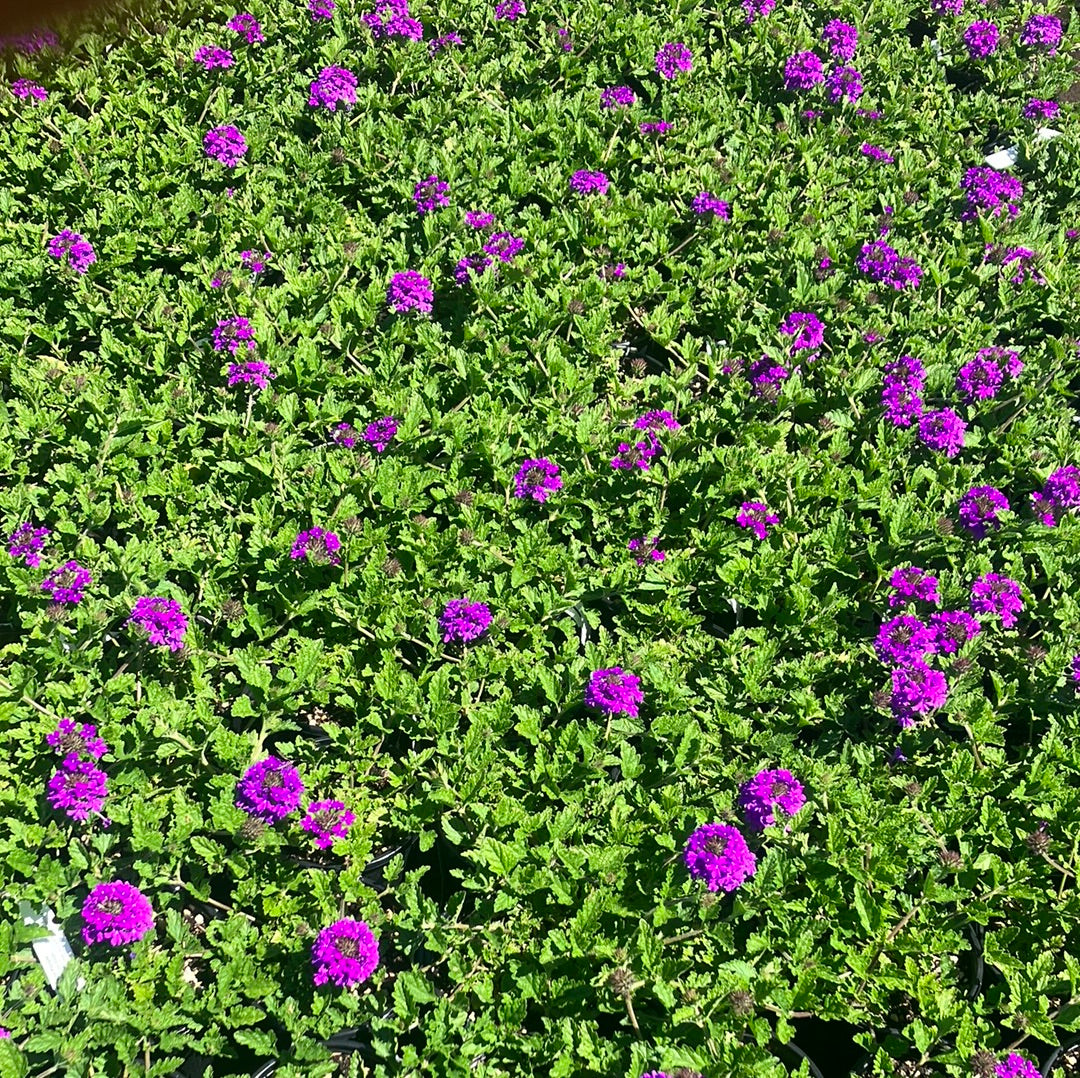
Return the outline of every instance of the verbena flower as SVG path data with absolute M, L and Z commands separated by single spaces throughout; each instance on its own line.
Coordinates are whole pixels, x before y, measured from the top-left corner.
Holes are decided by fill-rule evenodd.
M 430 280 L 412 269 L 394 274 L 388 288 L 387 303 L 396 314 L 403 314 L 413 310 L 426 315 L 431 312 L 434 294 Z
M 956 15 L 961 13 L 964 5 L 964 0 L 930 0 L 930 9 L 936 14 L 949 14 Z
M 1017 203 L 1023 195 L 1023 185 L 1019 179 L 988 167 L 979 166 L 968 169 L 961 180 L 960 185 L 965 194 L 966 208 L 961 214 L 961 219 L 973 219 L 981 209 L 996 217 L 1005 209 L 1013 217 L 1020 211 Z
M 493 265 L 494 260 L 486 255 L 477 253 L 460 259 L 456 265 L 454 272 L 455 281 L 462 287 L 466 286 L 473 277 L 480 275 Z
M 898 291 L 908 287 L 917 288 L 921 280 L 922 269 L 910 257 L 901 257 L 896 250 L 883 241 L 877 240 L 862 247 L 860 256 L 857 261 L 857 268 L 874 282 L 886 283 Z
M 102 738 L 96 736 L 96 726 L 92 724 L 81 724 L 78 728 L 72 719 L 59 719 L 57 728 L 46 736 L 46 743 L 63 757 L 74 756 L 78 758 L 85 756 L 95 761 L 110 750 Z
M 495 221 L 495 215 L 492 213 L 485 213 L 474 211 L 467 211 L 465 215 L 466 224 L 470 227 L 479 230 L 484 230 L 492 227 Z
M 275 374 L 267 363 L 263 361 L 248 361 L 240 363 L 231 363 L 227 370 L 227 385 L 232 386 L 238 384 L 253 384 L 259 389 L 265 389 L 269 384 L 269 380 L 275 378 Z
M 309 803 L 306 816 L 301 823 L 301 828 L 313 834 L 315 845 L 321 849 L 330 848 L 336 838 L 348 838 L 349 828 L 355 823 L 356 817 L 340 800 L 323 800 Z
M 1000 616 L 1003 628 L 1011 628 L 1018 621 L 1016 616 L 1022 609 L 1023 605 L 1019 583 L 1007 577 L 990 572 L 977 579 L 972 585 L 971 590 L 972 610 L 977 614 L 983 613 Z
M 771 13 L 775 6 L 775 0 L 742 0 L 742 5 L 746 14 L 745 21 L 747 25 L 752 25 L 758 18 L 767 16 Z
M 88 946 L 98 943 L 107 943 L 114 947 L 125 945 L 141 940 L 153 929 L 154 914 L 149 900 L 133 885 L 123 881 L 114 881 L 99 884 L 93 888 L 85 900 L 82 909 L 82 916 L 85 923 L 82 933 L 84 941 Z
M 82 235 L 66 228 L 50 239 L 47 250 L 50 256 L 62 261 L 66 259 L 66 264 L 79 274 L 85 274 L 91 264 L 96 261 L 96 255 L 92 246 Z
M 1020 44 L 1026 47 L 1037 48 L 1047 51 L 1050 56 L 1056 55 L 1057 47 L 1060 43 L 1063 31 L 1060 20 L 1055 16 L 1043 14 L 1036 14 L 1029 17 L 1022 28 L 1019 39 Z
M 1076 654 L 1071 661 L 1070 677 L 1074 684 L 1074 689 L 1080 693 L 1080 654 Z
M 356 104 L 357 76 L 349 70 L 338 66 L 329 66 L 321 69 L 320 73 L 310 85 L 308 104 L 311 107 L 321 107 L 335 113 L 339 103 L 347 109 Z
M 789 816 L 794 816 L 806 801 L 803 785 L 795 779 L 789 770 L 760 770 L 752 779 L 742 785 L 739 795 L 739 804 L 743 811 L 747 826 L 753 831 L 762 831 L 776 822 L 776 809 L 781 809 Z
M 655 69 L 664 79 L 673 80 L 679 72 L 689 72 L 692 68 L 692 51 L 682 42 L 669 42 L 662 45 L 655 56 Z
M 367 424 L 363 435 L 364 441 L 370 445 L 379 453 L 384 452 L 394 438 L 398 429 L 398 422 L 393 416 L 386 416 Z
M 690 836 L 684 852 L 684 860 L 692 878 L 703 880 L 709 891 L 733 892 L 756 872 L 756 861 L 754 855 L 747 846 L 744 838 L 736 828 L 721 824 L 706 824 L 697 828 Z
M 997 346 L 992 346 L 978 351 L 973 360 L 966 364 L 959 370 L 956 381 L 956 388 L 959 394 L 970 403 L 982 399 L 992 399 L 1002 384 L 1005 376 L 1016 378 L 1023 370 L 1023 364 L 1016 352 Z
M 231 18 L 227 24 L 228 28 L 244 37 L 248 44 L 264 41 L 260 25 L 253 15 L 246 13 L 239 13 Z
M 561 47 L 562 51 L 567 52 L 573 51 L 573 44 L 569 37 L 570 33 L 569 28 L 557 28 L 556 33 L 561 42 Z
M 653 122 L 648 121 L 639 123 L 639 131 L 643 134 L 662 134 L 671 130 L 673 126 L 672 122 L 658 121 Z
M 1056 469 L 1047 479 L 1042 491 L 1032 494 L 1033 508 L 1044 525 L 1055 527 L 1063 513 L 1080 505 L 1080 469 L 1071 465 Z
M 832 19 L 823 28 L 821 39 L 827 46 L 832 56 L 841 60 L 851 60 L 855 55 L 858 39 L 857 28 L 838 19 Z
M 585 170 L 577 170 L 571 177 L 569 183 L 572 190 L 579 194 L 586 195 L 594 192 L 602 195 L 607 193 L 609 185 L 608 177 L 601 171 L 592 172 Z
M 433 57 L 439 52 L 447 48 L 454 46 L 463 46 L 464 43 L 460 35 L 455 32 L 450 32 L 433 39 L 429 44 L 429 55 Z
M 290 558 L 296 560 L 304 558 L 316 564 L 340 564 L 340 556 L 337 552 L 342 545 L 338 534 L 316 527 L 297 533 L 290 552 Z
M 858 70 L 847 66 L 838 66 L 829 73 L 825 83 L 826 94 L 830 101 L 834 103 L 844 102 L 853 103 L 859 99 L 863 92 L 862 76 Z
M 0 52 L 7 48 L 27 56 L 31 56 L 48 48 L 53 48 L 59 45 L 59 36 L 51 29 L 39 28 L 26 33 L 9 36 L 0 36 Z
M 226 69 L 234 65 L 233 54 L 229 50 L 217 46 L 205 45 L 196 50 L 193 57 L 194 62 L 202 64 L 207 72 L 217 68 Z
M 963 33 L 963 41 L 969 52 L 969 57 L 973 60 L 985 59 L 996 52 L 999 38 L 999 32 L 997 27 L 994 23 L 980 20 L 970 24 Z
M 784 76 L 784 85 L 786 90 L 800 92 L 809 90 L 825 81 L 821 59 L 812 51 L 802 51 L 791 56 L 785 61 Z
M 1010 1052 L 1005 1060 L 995 1065 L 995 1078 L 1040 1078 L 1040 1073 L 1037 1067 L 1022 1056 L 1015 1052 Z
M 966 611 L 943 611 L 930 614 L 930 628 L 934 634 L 936 650 L 941 654 L 948 655 L 954 654 L 966 643 L 981 631 L 981 627 L 976 619 Z
M 924 414 L 920 419 L 918 428 L 920 440 L 930 448 L 942 452 L 948 457 L 954 456 L 963 448 L 966 423 L 953 409 L 944 409 L 939 411 Z
M 449 601 L 439 620 L 439 626 L 444 643 L 458 642 L 463 643 L 478 639 L 489 627 L 493 617 L 487 605 L 481 602 L 472 602 L 467 598 L 456 599 Z
M 633 425 L 635 429 L 651 432 L 658 431 L 662 428 L 673 431 L 681 430 L 681 426 L 669 410 L 651 410 L 636 418 Z
M 312 22 L 331 20 L 336 6 L 333 0 L 309 0 L 308 9 Z
M 345 421 L 336 425 L 331 435 L 334 445 L 344 448 L 351 449 L 355 447 L 356 443 L 356 439 L 353 426 Z
M 320 932 L 312 948 L 312 960 L 315 968 L 314 983 L 318 987 L 329 981 L 339 987 L 347 987 L 366 981 L 378 966 L 379 958 L 377 942 L 369 927 L 365 922 L 352 919 L 341 919 Z
M 100 813 L 107 795 L 106 773 L 89 760 L 80 760 L 76 754 L 69 754 L 63 760 L 59 768 L 50 779 L 47 785 L 47 799 L 54 810 L 65 812 L 72 819 L 83 821 L 92 813 Z
M 1023 109 L 1023 116 L 1030 120 L 1051 120 L 1058 114 L 1060 107 L 1056 101 L 1048 100 L 1032 99 L 1027 102 Z
M 644 700 L 639 677 L 617 666 L 610 668 L 597 670 L 592 672 L 584 694 L 584 702 L 587 707 L 594 708 L 609 716 L 620 714 L 633 718 L 638 717 L 638 707 Z
M 880 661 L 886 666 L 900 666 L 920 660 L 936 651 L 935 637 L 931 629 L 918 618 L 907 615 L 900 615 L 885 622 L 881 627 L 875 640 L 875 650 Z
M 45 577 L 40 586 L 42 590 L 49 594 L 54 602 L 62 604 L 77 604 L 83 599 L 83 589 L 92 584 L 92 574 L 75 560 L 70 560 L 53 570 Z
M 643 471 L 648 470 L 652 459 L 659 451 L 660 445 L 651 434 L 646 434 L 646 440 L 637 442 L 632 445 L 627 442 L 620 442 L 618 446 L 618 452 L 611 460 L 611 467 L 616 470 L 629 470 L 636 467 Z
M 525 459 L 515 477 L 515 498 L 530 498 L 539 503 L 546 501 L 550 494 L 561 489 L 563 485 L 558 466 L 546 458 Z
M 766 355 L 762 355 L 761 359 L 750 364 L 747 370 L 747 377 L 755 395 L 771 399 L 778 394 L 780 385 L 789 377 L 789 371 L 784 367 Z
M 254 351 L 256 347 L 256 343 L 253 338 L 254 333 L 252 325 L 247 318 L 240 316 L 231 316 L 219 321 L 212 333 L 212 341 L 214 350 L 219 352 L 226 351 L 235 356 L 242 346 L 249 352 Z
M 11 91 L 13 95 L 21 100 L 45 101 L 49 94 L 41 85 L 23 77 L 14 81 L 11 85 Z
M 1015 269 L 1009 279 L 1012 284 L 1021 285 L 1030 279 L 1036 284 L 1045 285 L 1047 280 L 1034 268 L 1039 256 L 1036 251 L 1020 246 L 1008 248 L 1001 252 L 999 259 L 1003 270 L 1015 263 Z M 988 250 L 994 251 L 993 245 L 988 245 Z
M 179 651 L 184 645 L 184 637 L 187 627 L 187 620 L 182 611 L 179 602 L 162 597 L 141 597 L 136 601 L 131 614 L 124 624 L 133 624 L 146 635 L 151 644 L 167 646 L 171 651 Z
M 824 342 L 824 325 L 816 315 L 810 312 L 790 312 L 783 320 L 779 327 L 780 334 L 794 337 L 788 352 L 793 355 L 800 351 L 810 351 L 814 354 Z
M 264 251 L 261 255 L 253 250 L 246 250 L 241 253 L 241 262 L 244 268 L 252 273 L 253 277 L 256 276 L 264 270 L 268 262 L 274 256 L 268 251 Z
M 985 538 L 988 526 L 992 526 L 996 531 L 1002 525 L 997 513 L 1009 510 L 1008 500 L 1002 492 L 993 486 L 981 485 L 970 489 L 961 499 L 959 507 L 959 516 L 961 523 L 978 539 Z
M 711 214 L 724 220 L 730 220 L 730 204 L 707 191 L 703 191 L 694 197 L 692 206 L 693 212 L 699 216 Z
M 779 524 L 779 517 L 770 511 L 764 503 L 756 501 L 743 502 L 736 517 L 736 523 L 743 528 L 749 528 L 758 540 L 764 540 L 768 534 L 768 525 Z
M 923 402 L 917 389 L 910 384 L 897 379 L 886 378 L 882 393 L 882 402 L 885 407 L 885 418 L 896 426 L 909 427 L 922 416 Z
M 241 133 L 233 124 L 216 126 L 207 132 L 203 141 L 204 149 L 207 155 L 227 167 L 233 168 L 239 165 L 248 150 L 246 141 Z
M 492 234 L 483 246 L 483 251 L 504 263 L 511 263 L 516 256 L 524 247 L 524 239 L 515 236 L 511 233 L 503 231 Z
M 422 216 L 440 208 L 444 208 L 450 204 L 447 195 L 449 188 L 448 183 L 439 179 L 437 175 L 431 175 L 424 179 L 417 182 L 414 189 L 413 199 L 417 212 Z
M 931 668 L 924 661 L 916 660 L 892 672 L 890 706 L 897 723 L 904 728 L 914 725 L 916 717 L 943 706 L 946 701 L 948 692 L 946 680 L 942 673 Z
M 866 156 L 885 163 L 895 163 L 895 159 L 892 155 L 882 148 L 865 141 L 860 147 L 860 153 Z
M 525 13 L 526 9 L 522 0 L 501 0 L 495 6 L 494 12 L 496 20 L 514 21 Z
M 634 555 L 636 563 L 641 567 L 648 560 L 659 562 L 665 560 L 665 553 L 658 548 L 659 537 L 642 537 L 629 540 L 626 548 Z
M 26 565 L 32 568 L 37 568 L 41 563 L 40 553 L 44 546 L 45 537 L 50 534 L 50 529 L 45 527 L 35 528 L 30 522 L 25 522 L 17 527 L 8 539 L 9 551 L 10 556 L 16 559 L 23 558 Z
M 626 108 L 632 106 L 636 100 L 636 96 L 630 87 L 623 86 L 606 87 L 601 93 L 600 100 L 600 107 L 604 109 Z
M 369 28 L 375 40 L 383 39 L 400 38 L 420 41 L 423 35 L 423 25 L 409 15 L 408 0 L 376 0 L 374 11 L 361 15 L 361 19 Z
M 249 767 L 237 784 L 235 806 L 250 815 L 270 823 L 280 821 L 298 809 L 305 788 L 298 771 L 294 766 L 275 757 L 270 756 Z
M 912 566 L 905 568 L 894 568 L 889 579 L 889 585 L 893 590 L 888 599 L 888 606 L 897 607 L 915 601 L 934 603 L 940 603 L 937 578 L 920 567 Z

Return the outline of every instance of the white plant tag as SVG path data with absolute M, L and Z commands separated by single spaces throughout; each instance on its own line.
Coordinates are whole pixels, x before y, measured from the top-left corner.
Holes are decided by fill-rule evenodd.
M 36 915 L 28 902 L 20 901 L 19 908 L 24 924 L 46 928 L 51 935 L 32 941 L 32 947 L 50 985 L 55 992 L 62 973 L 74 956 L 72 949 L 60 925 L 56 922 L 54 912 L 50 907 L 43 907 Z M 78 989 L 82 990 L 86 985 L 85 979 L 80 976 L 76 983 Z
M 1017 161 L 1019 152 L 1018 147 L 1014 146 L 1007 149 L 997 151 L 985 157 L 986 164 L 995 169 L 999 170 L 1006 169 L 1014 165 Z
M 1048 128 L 1039 128 L 1036 133 L 1036 141 L 1047 141 L 1061 136 L 1063 132 Z

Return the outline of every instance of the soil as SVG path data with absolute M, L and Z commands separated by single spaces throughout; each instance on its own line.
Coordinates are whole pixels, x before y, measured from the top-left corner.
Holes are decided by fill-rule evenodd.
M 1075 1078 L 1080 1075 L 1080 1043 L 1062 1052 L 1049 1072 L 1048 1078 Z

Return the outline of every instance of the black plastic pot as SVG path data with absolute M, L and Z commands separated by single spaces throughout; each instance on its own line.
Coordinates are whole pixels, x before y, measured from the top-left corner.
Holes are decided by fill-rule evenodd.
M 968 1001 L 974 1001 L 982 992 L 985 974 L 985 964 L 983 955 L 985 934 L 985 928 L 975 923 L 968 923 L 967 932 L 971 941 L 971 957 L 969 961 L 968 976 L 969 983 L 965 994 Z
M 1062 1057 L 1072 1049 L 1080 1047 L 1080 1035 L 1075 1035 L 1053 1050 L 1044 1064 L 1041 1071 L 1042 1078 L 1052 1078 L 1055 1068 Z
M 807 1062 L 809 1074 L 814 1078 L 824 1078 L 823 1072 L 803 1049 L 793 1041 L 785 1045 L 779 1044 L 774 1049 L 776 1055 L 788 1066 L 795 1069 L 801 1066 L 803 1059 Z
M 797 1069 L 805 1058 L 811 1078 L 832 1078 L 847 1073 L 850 1066 L 859 1059 L 862 1049 L 853 1039 L 859 1028 L 846 1022 L 825 1020 L 814 1017 L 794 1019 L 792 1040 L 775 1048 L 777 1056 L 793 1069 Z

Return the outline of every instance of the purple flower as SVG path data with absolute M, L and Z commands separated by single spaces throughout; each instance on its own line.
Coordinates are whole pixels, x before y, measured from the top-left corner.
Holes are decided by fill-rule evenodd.
M 243 36 L 248 44 L 264 41 L 260 25 L 253 15 L 245 12 L 235 15 L 227 24 L 228 28 Z
M 1016 262 L 1016 270 L 1009 279 L 1012 284 L 1021 285 L 1030 278 L 1034 283 L 1042 285 L 1046 283 L 1046 279 L 1033 268 L 1038 258 L 1038 254 L 1034 250 L 1019 246 L 1006 249 L 1000 256 L 1000 263 L 1003 269 L 1011 264 Z M 987 245 L 989 250 L 994 251 L 993 245 Z
M 914 422 L 919 420 L 922 414 L 923 402 L 917 391 L 909 385 L 899 381 L 886 381 L 882 393 L 882 402 L 885 407 L 885 418 L 896 426 L 909 427 Z
M 1071 669 L 1070 673 L 1071 679 L 1074 683 L 1074 689 L 1080 693 L 1080 654 L 1076 654 L 1071 661 Z
M 196 50 L 193 58 L 195 63 L 201 63 L 207 71 L 217 68 L 225 69 L 233 66 L 234 60 L 232 53 L 227 49 L 216 46 L 205 45 Z
M 962 11 L 964 4 L 964 0 L 930 0 L 931 11 L 937 14 L 947 14 L 958 15 Z
M 638 718 L 638 707 L 644 700 L 639 677 L 617 666 L 612 668 L 597 670 L 592 672 L 584 693 L 584 702 L 587 707 L 594 708 L 609 716 L 620 714 L 633 718 Z
M 237 784 L 235 806 L 250 815 L 271 824 L 281 820 L 299 808 L 304 787 L 298 771 L 293 765 L 270 756 L 249 767 Z
M 30 523 L 26 522 L 17 527 L 8 540 L 10 556 L 16 559 L 23 558 L 28 567 L 37 568 L 40 564 L 39 552 L 43 549 L 45 537 L 50 533 L 50 529 L 44 527 L 36 528 Z
M 851 67 L 839 66 L 832 70 L 826 80 L 826 93 L 830 101 L 834 103 L 844 102 L 853 103 L 859 99 L 863 92 L 862 77 L 860 72 Z
M 768 355 L 763 355 L 761 359 L 749 365 L 747 375 L 755 395 L 773 399 L 778 393 L 781 383 L 789 377 L 789 373 L 787 369 L 774 361 Z
M 502 263 L 511 263 L 514 258 L 524 247 L 524 239 L 515 236 L 508 231 L 493 233 L 482 248 L 485 253 L 499 259 Z
M 62 260 L 67 259 L 67 263 L 76 273 L 85 274 L 92 263 L 96 261 L 96 255 L 91 244 L 81 234 L 65 229 L 49 240 L 47 253 L 52 257 Z
M 388 288 L 387 303 L 396 314 L 403 314 L 414 310 L 423 314 L 431 313 L 434 294 L 430 280 L 412 269 L 394 274 Z
M 473 211 L 467 211 L 465 215 L 466 224 L 470 227 L 479 230 L 484 230 L 493 226 L 495 219 L 494 213 L 484 213 Z
M 699 216 L 711 213 L 715 217 L 719 217 L 724 220 L 730 220 L 730 204 L 720 199 L 708 191 L 702 191 L 694 198 L 692 206 L 693 212 Z
M 881 110 L 869 110 L 862 108 L 858 108 L 856 111 L 856 115 L 871 122 L 879 120 L 883 118 L 884 114 Z
M 398 429 L 398 422 L 393 416 L 386 416 L 370 423 L 365 429 L 363 437 L 378 453 L 383 453 L 395 436 Z
M 446 194 L 449 189 L 448 183 L 441 181 L 435 174 L 428 177 L 416 183 L 414 190 L 413 197 L 417 212 L 422 216 L 437 209 L 446 207 L 450 204 Z
M 749 528 L 758 540 L 764 540 L 768 534 L 768 525 L 779 524 L 779 517 L 770 511 L 764 503 L 756 501 L 742 503 L 740 510 L 736 517 L 736 523 L 743 528 Z
M 982 166 L 969 168 L 961 180 L 960 185 L 965 194 L 967 206 L 960 216 L 965 220 L 975 218 L 980 210 L 987 211 L 997 218 L 1004 208 L 1013 217 L 1020 211 L 1016 204 L 1023 194 L 1023 184 L 1015 177 L 1007 175 L 991 168 Z
M 429 44 L 429 55 L 433 57 L 439 52 L 446 48 L 454 46 L 463 46 L 464 43 L 460 35 L 455 32 L 450 32 L 434 39 Z
M 822 32 L 821 39 L 827 45 L 832 56 L 838 59 L 847 61 L 853 58 L 857 49 L 858 35 L 857 28 L 838 19 L 833 19 L 826 24 Z
M 943 655 L 955 654 L 959 649 L 981 631 L 978 621 L 966 611 L 943 611 L 930 614 L 930 627 L 934 635 L 936 650 Z
M 1023 364 L 1015 351 L 994 346 L 979 350 L 973 360 L 961 367 L 957 375 L 956 386 L 958 393 L 970 403 L 980 399 L 993 399 L 1005 376 L 1016 377 L 1023 371 Z
M 1002 525 L 997 515 L 1001 511 L 1008 511 L 1009 505 L 1008 500 L 1002 492 L 993 486 L 984 485 L 971 488 L 960 501 L 959 516 L 962 524 L 977 538 L 981 539 L 985 537 L 988 525 L 997 530 Z
M 334 429 L 331 436 L 334 445 L 344 448 L 351 449 L 355 447 L 356 443 L 356 439 L 352 425 L 346 422 L 338 423 Z
M 665 428 L 674 432 L 682 428 L 669 410 L 651 410 L 636 418 L 633 425 L 635 429 L 651 432 Z
M 145 634 L 151 644 L 167 646 L 171 651 L 179 651 L 184 645 L 184 637 L 187 627 L 187 619 L 183 614 L 179 602 L 162 597 L 140 597 L 136 602 L 125 625 L 133 623 L 139 631 Z
M 1010 1052 L 1006 1060 L 995 1065 L 995 1078 L 1040 1078 L 1040 1073 L 1037 1067 L 1016 1052 Z
M 515 21 L 519 17 L 525 13 L 526 9 L 522 0 L 501 0 L 495 6 L 494 12 L 496 20 Z
M 75 560 L 70 560 L 53 570 L 45 577 L 40 586 L 42 590 L 49 594 L 55 603 L 75 605 L 83 599 L 82 591 L 92 583 L 92 574 Z
M 663 121 L 651 122 L 648 121 L 639 123 L 639 130 L 641 134 L 647 134 L 652 133 L 659 134 L 663 134 L 671 130 L 674 125 L 669 122 Z
M 107 796 L 106 773 L 89 760 L 81 760 L 74 754 L 69 754 L 63 760 L 59 768 L 52 776 L 47 785 L 47 799 L 54 810 L 65 812 L 72 819 L 84 822 L 91 813 L 99 813 Z
M 721 824 L 706 824 L 699 827 L 690 835 L 684 854 L 684 860 L 692 878 L 704 880 L 709 891 L 714 892 L 721 890 L 731 893 L 756 872 L 756 863 L 754 855 L 747 846 L 745 840 L 736 828 Z
M 312 960 L 315 968 L 314 983 L 318 987 L 329 981 L 339 987 L 347 987 L 366 981 L 378 966 L 379 958 L 377 942 L 366 922 L 342 918 L 320 932 L 312 948 Z
M 269 384 L 269 380 L 275 378 L 275 374 L 267 363 L 263 361 L 247 361 L 240 363 L 230 363 L 227 369 L 227 385 L 232 386 L 238 384 L 253 384 L 259 389 L 265 389 Z
M 219 352 L 226 351 L 235 356 L 242 345 L 250 352 L 255 350 L 256 344 L 253 338 L 253 327 L 248 319 L 240 316 L 233 316 L 220 320 L 212 333 L 213 349 Z
M 659 562 L 665 560 L 665 553 L 658 548 L 659 537 L 643 537 L 630 540 L 627 545 L 627 550 L 633 554 L 636 562 L 640 567 L 648 560 Z
M 325 800 L 310 803 L 305 816 L 301 823 L 302 829 L 311 832 L 314 836 L 315 845 L 321 849 L 331 848 L 335 838 L 347 838 L 349 829 L 356 820 L 355 814 L 347 810 L 345 804 L 338 800 Z
M 919 601 L 933 603 L 940 603 L 937 578 L 918 567 L 912 566 L 905 568 L 895 568 L 892 572 L 888 584 L 895 591 L 889 596 L 888 603 L 890 607 L 902 606 L 909 602 Z
M 562 488 L 563 484 L 558 466 L 546 458 L 526 459 L 515 476 L 515 498 L 530 498 L 541 504 L 548 498 L 549 494 Z
M 572 190 L 579 194 L 586 195 L 594 192 L 604 195 L 608 192 L 609 180 L 603 172 L 591 172 L 587 170 L 577 170 L 571 177 L 569 182 Z
M 954 456 L 963 448 L 966 423 L 953 409 L 944 409 L 939 411 L 924 414 L 919 421 L 918 431 L 920 440 L 931 449 L 942 451 L 948 458 Z
M 1023 109 L 1023 116 L 1030 120 L 1051 120 L 1058 114 L 1060 107 L 1056 101 L 1048 100 L 1033 99 L 1026 103 Z
M 906 728 L 914 725 L 916 716 L 922 715 L 945 704 L 948 692 L 946 679 L 942 673 L 931 668 L 924 662 L 918 660 L 892 672 L 890 706 L 899 725 Z
M 874 646 L 879 659 L 883 664 L 890 666 L 900 666 L 920 660 L 936 651 L 936 644 L 933 632 L 918 618 L 907 615 L 900 615 L 889 620 L 882 625 L 877 635 Z
M 490 626 L 492 617 L 488 606 L 481 602 L 472 602 L 467 598 L 455 599 L 449 602 L 439 620 L 439 626 L 444 643 L 463 643 L 471 641 L 482 635 Z
M 356 102 L 357 76 L 348 69 L 335 66 L 321 68 L 319 75 L 310 85 L 308 104 L 311 107 L 321 107 L 336 113 L 338 103 L 350 109 Z
M 971 588 L 972 610 L 977 614 L 982 613 L 999 615 L 1004 628 L 1011 628 L 1017 621 L 1016 614 L 1020 612 L 1023 606 L 1019 584 L 1011 579 L 994 573 L 986 573 L 974 582 Z
M 1047 479 L 1042 491 L 1032 494 L 1033 509 L 1045 525 L 1054 527 L 1064 512 L 1080 505 L 1080 468 L 1070 465 L 1055 470 Z
M 862 247 L 860 256 L 857 261 L 857 268 L 874 282 L 890 284 L 897 291 L 910 287 L 917 288 L 921 280 L 922 270 L 911 258 L 899 256 L 896 250 L 883 241 L 877 240 Z
M 340 564 L 340 556 L 337 552 L 341 546 L 340 538 L 334 533 L 316 526 L 308 530 L 299 532 L 294 540 L 290 553 L 290 558 L 296 560 L 305 558 L 316 564 Z
M 784 86 L 787 91 L 806 91 L 824 82 L 825 78 L 821 59 L 813 51 L 804 51 L 793 55 L 786 60 L 784 71 Z
M 493 264 L 493 259 L 485 255 L 477 253 L 460 259 L 456 265 L 454 272 L 455 279 L 459 286 L 464 287 L 468 284 L 473 276 L 479 276 Z
M 806 801 L 803 787 L 788 770 L 762 770 L 740 788 L 739 804 L 744 813 L 747 826 L 753 831 L 764 831 L 766 827 L 776 823 L 775 813 L 777 806 L 789 816 L 794 816 Z
M 650 434 L 646 434 L 646 440 L 634 443 L 620 442 L 618 448 L 618 452 L 611 460 L 611 467 L 616 470 L 638 468 L 644 471 L 649 469 L 651 460 L 657 453 L 660 447 L 659 442 Z
M 655 56 L 655 70 L 664 78 L 668 80 L 674 79 L 678 72 L 689 72 L 692 68 L 692 54 L 690 49 L 684 44 L 680 42 L 669 42 L 662 45 Z
M 1050 56 L 1056 55 L 1057 49 L 1062 37 L 1062 26 L 1060 20 L 1054 16 L 1043 14 L 1037 14 L 1031 16 L 1025 23 L 1021 31 L 1019 40 L 1021 45 L 1046 50 Z
M 972 60 L 985 59 L 994 53 L 997 49 L 999 33 L 995 24 L 987 21 L 977 21 L 970 24 L 964 32 L 963 39 Z
M 745 21 L 747 25 L 752 25 L 757 18 L 768 16 L 774 8 L 776 0 L 742 0 L 742 5 L 746 13 L 746 17 Z
M 266 250 L 261 256 L 253 250 L 246 250 L 241 253 L 241 260 L 243 267 L 251 272 L 253 276 L 256 276 L 265 269 L 268 261 L 272 258 L 272 254 Z
M 0 1027 L 0 1039 L 9 1039 L 11 1036 L 11 1031 L 3 1027 Z
M 101 737 L 96 736 L 96 726 L 92 724 L 82 724 L 77 728 L 73 720 L 64 718 L 59 720 L 56 730 L 46 736 L 46 743 L 63 757 L 73 756 L 80 759 L 84 755 L 95 761 L 110 750 Z
M 632 106 L 636 100 L 636 96 L 630 88 L 625 86 L 606 87 L 602 92 L 600 98 L 600 107 L 604 109 L 626 108 Z
M 336 6 L 333 0 L 309 0 L 308 9 L 313 22 L 331 19 Z
M 24 78 L 20 78 L 14 81 L 11 86 L 11 91 L 14 96 L 22 100 L 32 99 L 36 101 L 45 101 L 49 93 L 40 85 Z
M 885 150 L 868 142 L 864 142 L 860 147 L 860 153 L 863 155 L 885 163 L 895 163 L 895 158 Z
M 571 52 L 573 49 L 573 45 L 569 38 L 569 28 L 559 28 L 556 32 L 557 36 L 561 39 L 561 49 L 565 52 Z
M 204 137 L 203 143 L 206 154 L 227 167 L 232 168 L 239 164 L 249 149 L 241 132 L 233 125 L 221 125 L 208 131 Z
M 388 39 L 396 37 L 421 41 L 423 34 L 422 24 L 409 16 L 407 0 L 376 0 L 375 11 L 361 15 L 361 19 L 369 28 L 374 39 Z
M 799 351 L 808 350 L 812 352 L 811 359 L 824 342 L 824 325 L 815 314 L 808 312 L 790 312 L 780 324 L 779 331 L 782 335 L 795 337 L 788 352 L 793 356 Z
M 24 34 L 9 36 L 0 36 L 0 52 L 7 48 L 28 56 L 33 55 L 47 48 L 52 48 L 59 45 L 59 39 L 56 33 L 49 29 L 36 29 Z
M 114 947 L 129 944 L 142 939 L 153 929 L 154 913 L 149 900 L 134 886 L 122 880 L 97 884 L 85 899 L 82 909 L 82 916 L 85 923 L 82 933 L 85 943 L 90 946 L 96 943 L 107 943 Z

